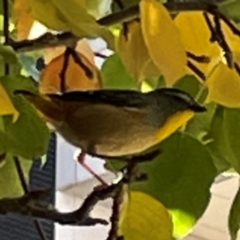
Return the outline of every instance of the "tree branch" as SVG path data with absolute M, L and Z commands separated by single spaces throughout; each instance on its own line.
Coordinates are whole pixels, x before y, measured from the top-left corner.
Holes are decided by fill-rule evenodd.
M 31 51 L 51 47 L 62 45 L 66 45 L 68 46 L 82 38 L 78 37 L 69 32 L 64 32 L 66 33 L 56 34 L 47 33 L 40 37 L 32 40 L 12 41 L 9 43 L 16 51 L 20 52 L 27 51 Z M 127 22 L 139 18 L 139 5 L 135 5 L 130 7 L 102 18 L 97 21 L 99 24 L 107 27 L 112 25 Z M 216 6 L 203 1 L 196 2 L 180 2 L 176 3 L 170 2 L 165 3 L 164 5 L 169 11 L 169 12 L 173 14 L 177 12 L 188 11 L 207 11 L 207 12 L 216 7 Z
M 51 209 L 46 203 L 42 203 L 40 200 L 48 194 L 49 190 L 37 191 L 33 191 L 28 193 L 23 196 L 18 198 L 8 199 L 0 199 L 0 214 L 16 213 L 29 216 L 36 218 L 40 218 L 50 220 L 62 224 L 66 224 L 76 226 L 90 226 L 98 224 L 108 225 L 108 221 L 101 219 L 88 217 L 93 208 L 98 202 L 115 196 L 116 192 L 120 189 L 118 184 L 113 184 L 107 187 L 100 187 L 92 191 L 92 193 L 88 196 L 80 207 L 76 210 L 71 212 L 61 213 L 55 209 Z

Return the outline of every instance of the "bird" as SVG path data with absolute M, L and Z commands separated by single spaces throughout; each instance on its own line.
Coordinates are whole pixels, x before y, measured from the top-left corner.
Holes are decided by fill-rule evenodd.
M 40 113 L 43 118 L 69 143 L 77 147 L 81 148 L 84 152 L 93 156 L 116 157 L 120 157 L 138 154 L 148 149 L 162 141 L 168 137 L 189 121 L 193 117 L 195 113 L 206 111 L 206 107 L 195 101 L 191 95 L 184 91 L 176 88 L 165 87 L 156 89 L 146 93 L 136 90 L 105 89 L 86 91 L 76 91 L 61 93 L 41 94 L 21 89 L 15 90 L 15 94 L 24 96 Z

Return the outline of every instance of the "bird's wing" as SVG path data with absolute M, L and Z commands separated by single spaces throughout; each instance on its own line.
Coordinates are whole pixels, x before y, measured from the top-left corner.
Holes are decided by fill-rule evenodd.
M 79 91 L 67 92 L 60 95 L 56 94 L 48 94 L 49 98 L 61 100 L 67 102 L 77 102 L 81 103 L 100 104 L 108 104 L 121 107 L 143 107 L 146 103 L 146 95 L 138 91 L 130 90 L 95 90 L 93 91 Z

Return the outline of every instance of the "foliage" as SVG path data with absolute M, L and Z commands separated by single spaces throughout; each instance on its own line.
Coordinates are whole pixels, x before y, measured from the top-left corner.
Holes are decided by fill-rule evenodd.
M 8 188 L 1 187 L 0 196 L 5 197 L 22 194 L 13 161 L 13 156 L 21 156 L 26 175 L 32 162 L 27 160 L 45 155 L 49 139 L 49 130 L 34 108 L 23 98 L 12 93 L 17 89 L 27 89 L 44 93 L 84 89 L 112 88 L 150 90 L 164 86 L 176 87 L 185 90 L 206 106 L 209 111 L 197 115 L 179 132 L 172 135 L 158 146 L 163 152 L 150 162 L 140 164 L 140 170 L 147 173 L 148 177 L 146 181 L 129 184 L 130 193 L 121 213 L 120 229 L 127 239 L 147 240 L 152 226 L 157 229 L 151 239 L 171 240 L 175 237 L 181 238 L 189 232 L 206 210 L 211 196 L 210 187 L 217 175 L 231 168 L 240 173 L 240 154 L 239 150 L 240 120 L 240 31 L 237 27 L 240 22 L 238 11 L 239 0 L 226 0 L 220 1 L 218 8 L 206 8 L 207 1 L 170 1 L 174 6 L 155 0 L 135 0 L 129 1 L 91 0 L 15 0 L 9 2 L 10 11 L 8 16 L 1 0 L 0 7 L 0 75 L 0 183 L 4 187 L 4 180 L 9 182 Z M 229 214 L 229 230 L 232 240 L 237 239 L 237 233 L 240 227 L 240 214 L 239 210 L 240 200 L 238 190 Z M 94 39 L 98 37 L 103 38 L 113 53 L 107 56 L 94 52 L 83 38 Z M 116 172 L 120 169 L 119 162 L 110 161 L 106 167 Z M 104 62 L 100 70 L 94 61 L 94 54 L 103 58 Z M 46 65 L 43 70 L 38 71 L 36 67 L 39 57 L 44 59 Z M 9 36 L 4 35 L 3 22 L 9 20 Z M 117 13 L 130 6 L 131 11 L 125 17 L 126 10 L 121 16 Z M 35 32 L 41 32 L 46 35 L 39 37 Z M 74 60 L 74 56 L 81 59 L 80 63 Z M 62 75 L 66 77 L 66 82 L 62 83 Z

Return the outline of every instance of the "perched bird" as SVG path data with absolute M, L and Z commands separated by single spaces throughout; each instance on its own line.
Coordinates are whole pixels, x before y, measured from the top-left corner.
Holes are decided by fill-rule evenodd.
M 72 145 L 79 147 L 86 153 L 96 156 L 117 157 L 141 153 L 166 138 L 182 126 L 194 116 L 194 112 L 201 112 L 206 111 L 206 108 L 198 103 L 187 93 L 181 90 L 173 88 L 161 88 L 147 93 L 133 90 L 105 90 L 83 91 L 68 92 L 61 94 L 51 94 L 43 95 L 34 93 L 24 90 L 16 90 L 15 93 L 24 95 L 41 113 L 46 121 L 48 122 Z

